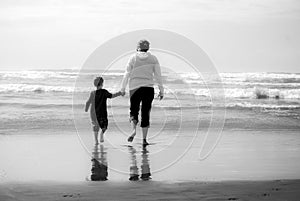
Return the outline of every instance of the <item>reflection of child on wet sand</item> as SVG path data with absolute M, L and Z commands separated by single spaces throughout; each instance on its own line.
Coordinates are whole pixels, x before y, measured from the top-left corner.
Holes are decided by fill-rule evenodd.
M 92 161 L 91 178 L 92 181 L 106 181 L 107 179 L 108 173 L 107 168 L 108 170 L 107 164 L 106 151 L 105 153 L 104 148 L 102 144 L 100 146 L 100 151 L 97 145 L 95 145 L 93 152 L 93 157 L 91 161 Z
M 103 136 L 105 132 L 107 129 L 108 124 L 107 113 L 107 98 L 114 98 L 123 94 L 119 92 L 112 94 L 105 89 L 101 88 L 103 87 L 103 83 L 104 81 L 102 77 L 98 77 L 94 79 L 94 84 L 96 88 L 97 89 L 90 93 L 89 99 L 87 100 L 85 108 L 85 112 L 87 112 L 91 104 L 90 113 L 90 115 L 93 127 L 95 142 L 96 145 L 99 144 L 98 140 L 98 136 L 99 128 L 101 128 L 100 138 L 100 142 L 104 142 L 104 140 Z

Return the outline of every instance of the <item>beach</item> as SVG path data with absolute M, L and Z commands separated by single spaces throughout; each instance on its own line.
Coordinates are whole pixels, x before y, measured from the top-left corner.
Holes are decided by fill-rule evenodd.
M 78 75 L 74 72 L 33 71 L 33 72 L 14 73 L 2 72 L 0 86 L 1 93 L 0 152 L 0 200 L 136 200 L 299 200 L 300 171 L 299 100 L 298 94 L 300 79 L 298 74 L 265 74 L 261 75 L 249 74 L 224 74 L 226 102 L 223 106 L 222 99 L 217 99 L 214 109 L 210 106 L 209 97 L 205 95 L 205 87 L 198 83 L 190 87 L 194 91 L 199 91 L 195 96 L 183 90 L 185 85 L 180 88 L 181 81 L 168 77 L 167 83 L 169 87 L 163 101 L 154 100 L 151 115 L 151 126 L 149 132 L 149 141 L 151 145 L 144 148 L 141 144 L 141 130 L 131 145 L 126 140 L 131 130 L 128 120 L 128 94 L 109 101 L 108 115 L 109 127 L 105 136 L 105 142 L 97 146 L 94 145 L 92 129 L 88 113 L 84 113 L 84 104 L 91 88 L 88 80 L 92 79 L 94 73 L 85 74 L 82 81 L 86 85 L 75 88 L 80 90 L 73 95 L 74 81 Z M 122 77 L 120 72 L 106 73 L 107 85 L 111 91 L 117 91 L 117 84 L 113 85 L 114 79 L 118 80 Z M 128 181 L 133 174 L 141 175 L 150 173 L 152 179 L 148 180 Z M 213 152 L 206 158 L 201 158 L 199 154 L 203 144 Z M 93 181 L 91 175 L 98 171 L 104 181 Z M 95 165 L 91 159 L 100 161 L 100 169 L 91 171 Z M 261 89 L 258 93 L 257 86 L 273 89 L 268 91 Z M 190 74 L 186 81 L 197 82 Z M 219 124 L 211 124 L 212 117 L 218 120 Z M 262 93 L 267 97 L 257 97 Z M 17 76 L 19 84 L 14 83 Z M 217 147 L 213 147 L 218 140 Z M 233 80 L 239 83 L 233 84 Z M 175 92 L 171 90 L 177 88 Z
M 101 200 L 272 200 L 277 201 L 286 200 L 299 200 L 299 190 L 300 180 L 284 181 L 279 180 L 277 181 L 247 181 L 213 182 L 204 182 L 164 183 L 160 182 L 134 183 L 115 182 L 95 183 L 80 182 L 74 183 L 58 183 L 48 182 L 8 184 L 5 185 L 1 184 L 0 195 L 1 200 L 13 201 L 15 200 L 38 201 L 43 200 L 47 201 L 54 200 L 84 200 L 88 201 Z
M 158 148 L 149 147 L 147 156 L 153 180 L 147 181 L 129 181 L 132 153 L 128 150 L 126 160 L 120 159 L 121 153 L 115 151 L 114 147 L 107 142 L 102 145 L 106 153 L 105 160 L 108 167 L 108 181 L 90 181 L 92 164 L 90 155 L 83 149 L 77 136 L 70 133 L 62 134 L 53 134 L 41 137 L 34 135 L 1 136 L 1 185 L 0 196 L 1 200 L 298 200 L 300 195 L 298 190 L 300 185 L 299 176 L 300 158 L 299 149 L 300 139 L 297 132 L 293 131 L 282 133 L 282 131 L 233 131 L 225 132 L 219 145 L 210 157 L 200 162 L 196 157 L 200 147 L 194 144 L 186 155 L 175 164 L 161 171 L 155 171 L 159 161 L 150 153 Z M 137 144 L 135 148 L 137 167 L 141 169 L 143 155 L 141 147 Z M 111 169 L 110 164 L 112 168 L 119 167 L 119 171 Z M 95 149 L 92 145 L 91 152 Z M 114 167 L 117 160 L 118 166 Z M 114 132 L 107 135 L 115 135 Z

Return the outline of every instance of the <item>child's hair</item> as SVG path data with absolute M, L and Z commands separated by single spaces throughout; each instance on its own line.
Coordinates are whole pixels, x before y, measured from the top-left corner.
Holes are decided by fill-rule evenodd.
M 149 48 L 150 44 L 148 40 L 144 39 L 143 39 L 139 41 L 138 40 L 137 47 L 137 51 L 146 52 L 150 49 Z
M 102 77 L 96 77 L 94 80 L 94 86 L 97 87 L 102 85 L 104 81 Z

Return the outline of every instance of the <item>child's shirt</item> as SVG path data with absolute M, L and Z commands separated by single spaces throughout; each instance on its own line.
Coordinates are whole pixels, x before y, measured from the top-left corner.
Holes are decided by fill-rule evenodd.
M 107 98 L 112 98 L 112 94 L 105 89 L 98 89 L 96 90 L 91 92 L 90 96 L 88 100 L 89 104 L 91 104 L 91 105 L 90 111 L 91 115 L 92 120 L 94 117 L 101 118 L 107 118 Z

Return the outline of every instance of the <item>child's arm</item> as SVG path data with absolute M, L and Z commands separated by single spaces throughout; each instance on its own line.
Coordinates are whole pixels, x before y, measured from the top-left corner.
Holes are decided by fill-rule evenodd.
M 123 94 L 122 93 L 120 90 L 119 92 L 112 94 L 111 98 L 114 98 L 119 96 Z
M 88 111 L 90 105 L 90 102 L 88 101 L 87 100 L 85 107 L 85 112 L 89 112 Z
M 87 112 L 91 103 L 92 99 L 92 93 L 91 93 L 88 100 L 87 101 L 85 105 L 85 112 Z

